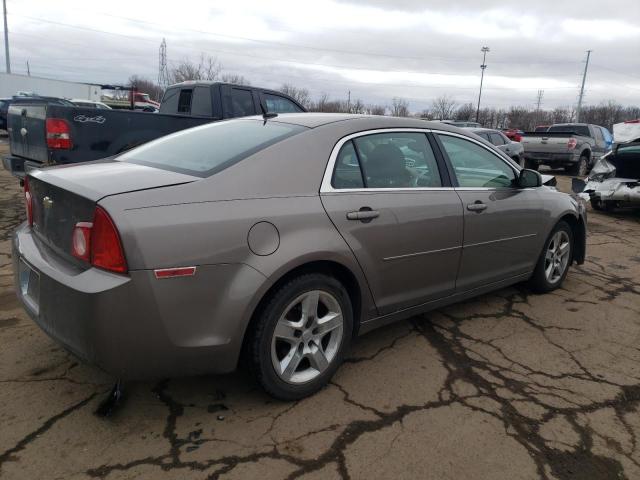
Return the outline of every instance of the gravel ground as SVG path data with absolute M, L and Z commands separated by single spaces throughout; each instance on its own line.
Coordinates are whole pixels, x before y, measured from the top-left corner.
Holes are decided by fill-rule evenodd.
M 48 338 L 27 317 L 14 297 L 10 259 L 10 234 L 23 218 L 23 204 L 17 184 L 4 170 L 0 176 L 0 477 L 8 479 L 106 479 L 314 478 L 553 479 L 640 479 L 640 216 L 637 211 L 607 215 L 590 212 L 587 263 L 571 270 L 563 289 L 543 296 L 530 294 L 523 286 L 513 287 L 381 329 L 358 339 L 348 360 L 325 390 L 309 399 L 293 403 L 276 402 L 263 394 L 246 374 L 178 379 L 130 385 L 124 407 L 108 420 L 93 415 L 113 380 L 94 368 L 82 365 Z M 569 177 L 559 177 L 562 189 L 568 188 Z

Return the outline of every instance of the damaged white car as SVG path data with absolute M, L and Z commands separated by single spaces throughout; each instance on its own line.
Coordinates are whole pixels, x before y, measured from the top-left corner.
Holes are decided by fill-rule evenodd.
M 640 207 L 640 131 L 636 137 L 631 139 L 625 138 L 622 143 L 616 142 L 612 151 L 597 161 L 586 180 L 573 179 L 572 189 L 583 198 L 590 201 L 592 207 L 596 210 L 612 211 L 617 208 L 626 207 Z M 640 123 L 638 123 L 638 129 L 640 130 Z

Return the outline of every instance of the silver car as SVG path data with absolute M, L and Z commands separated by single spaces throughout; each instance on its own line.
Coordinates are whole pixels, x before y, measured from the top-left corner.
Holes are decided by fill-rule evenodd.
M 123 379 L 230 372 L 244 355 L 262 386 L 273 396 L 284 399 L 302 398 L 325 385 L 339 366 L 353 338 L 376 327 L 526 280 L 536 292 L 546 292 L 560 287 L 571 264 L 585 261 L 585 210 L 576 199 L 543 185 L 539 173 L 522 169 L 499 150 L 466 130 L 416 119 L 329 114 L 285 114 L 273 118 L 251 117 L 204 125 L 155 140 L 112 159 L 32 171 L 24 183 L 28 220 L 15 231 L 13 246 L 16 289 L 25 309 L 44 331 L 76 355 Z
M 514 141 L 508 138 L 503 132 L 494 129 L 478 128 L 472 128 L 471 131 L 482 138 L 488 141 L 500 149 L 522 167 L 524 167 L 524 146 L 519 142 Z

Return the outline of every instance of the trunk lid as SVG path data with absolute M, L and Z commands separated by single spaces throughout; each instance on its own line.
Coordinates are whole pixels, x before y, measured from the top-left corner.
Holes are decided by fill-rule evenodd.
M 188 183 L 197 180 L 196 177 L 140 165 L 110 160 L 103 160 L 89 163 L 55 167 L 31 171 L 28 178 L 30 191 L 32 196 L 33 220 L 33 231 L 40 240 L 67 258 L 77 263 L 78 261 L 71 256 L 71 242 L 73 230 L 77 222 L 92 222 L 96 203 L 103 197 L 136 191 Z

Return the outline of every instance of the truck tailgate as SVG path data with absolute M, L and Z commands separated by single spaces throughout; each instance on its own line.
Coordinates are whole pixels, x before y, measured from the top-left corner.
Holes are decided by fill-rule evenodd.
M 17 105 L 15 106 L 10 106 L 8 112 L 8 129 L 10 144 L 10 154 L 20 157 L 42 163 L 48 162 L 48 153 L 46 141 L 46 105 Z
M 553 135 L 555 136 L 542 136 L 544 135 L 536 136 L 528 135 L 524 137 L 521 142 L 526 152 L 534 152 L 543 153 L 547 152 L 552 153 L 568 153 L 569 151 L 567 144 L 572 135 L 568 134 L 563 136 Z

